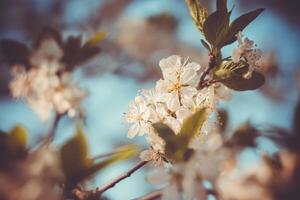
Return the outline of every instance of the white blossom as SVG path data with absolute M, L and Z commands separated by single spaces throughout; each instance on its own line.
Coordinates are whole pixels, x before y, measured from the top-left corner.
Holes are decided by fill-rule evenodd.
M 199 74 L 204 71 L 199 64 L 195 63 L 176 55 L 173 55 L 160 61 L 159 65 L 162 71 L 163 78 L 157 81 L 154 88 L 140 90 L 139 94 L 134 101 L 130 103 L 128 111 L 125 116 L 126 121 L 131 124 L 128 133 L 128 137 L 132 138 L 137 135 L 147 134 L 147 140 L 151 147 L 157 152 L 164 153 L 164 141 L 160 138 L 152 127 L 152 123 L 163 123 L 169 126 L 173 130 L 175 134 L 179 134 L 180 130 L 185 119 L 200 108 L 206 107 L 215 112 L 218 103 L 221 98 L 227 100 L 229 97 L 229 89 L 219 84 L 214 84 L 200 90 L 197 89 L 197 83 L 199 80 Z
M 236 166 L 228 170 L 224 170 L 218 180 L 218 187 L 221 197 L 226 200 L 232 199 L 243 200 L 254 200 L 256 199 L 269 200 L 273 199 L 271 194 L 269 188 L 272 184 L 274 175 L 272 168 L 267 162 L 263 161 L 255 165 L 249 166 L 246 169 Z
M 158 186 L 163 187 L 162 192 L 162 199 L 167 200 L 176 199 L 180 200 L 183 196 L 184 199 L 193 200 L 201 200 L 206 198 L 206 192 L 204 187 L 202 183 L 202 179 L 201 174 L 199 174 L 197 170 L 197 166 L 194 159 L 190 159 L 187 163 L 180 163 L 173 165 L 170 167 L 161 168 L 157 168 L 153 171 L 147 177 L 147 181 L 152 184 Z
M 240 32 L 235 36 L 237 36 L 238 44 L 238 48 L 235 48 L 232 53 L 232 58 L 233 62 L 239 62 L 241 59 L 245 61 L 249 64 L 249 72 L 244 75 L 244 78 L 250 78 L 252 74 L 252 72 L 258 68 L 260 67 L 258 66 L 257 65 L 258 61 L 260 60 L 262 56 L 262 52 L 260 49 L 256 48 L 255 49 L 254 41 L 253 41 L 248 38 L 245 38 L 243 41 L 243 36 L 241 32 Z
M 76 83 L 74 83 L 70 74 L 66 72 L 62 72 L 62 74 L 58 76 L 58 72 L 61 64 L 55 61 L 48 61 L 44 60 L 39 66 L 31 68 L 28 70 L 21 66 L 14 66 L 12 69 L 12 76 L 13 78 L 9 85 L 11 93 L 14 98 L 21 98 L 26 99 L 30 106 L 37 114 L 43 121 L 47 121 L 53 111 L 59 114 L 67 113 L 70 117 L 74 117 L 78 115 L 82 112 L 80 105 L 81 101 L 87 96 L 87 92 L 79 88 Z
M 137 135 L 142 135 L 148 131 L 149 129 L 150 124 L 149 123 L 147 117 L 149 117 L 149 112 L 147 112 L 148 110 L 144 100 L 141 96 L 137 96 L 134 101 L 130 103 L 128 113 L 126 113 L 125 118 L 128 123 L 132 123 L 131 127 L 129 129 L 128 133 L 128 137 L 131 138 L 135 137 Z

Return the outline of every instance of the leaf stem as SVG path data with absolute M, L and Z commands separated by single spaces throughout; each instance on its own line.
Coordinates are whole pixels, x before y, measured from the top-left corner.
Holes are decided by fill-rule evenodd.
M 47 140 L 49 140 L 49 142 L 53 141 L 55 137 L 56 129 L 57 131 L 58 124 L 63 115 L 63 114 L 56 113 L 55 116 L 53 123 L 48 135 Z

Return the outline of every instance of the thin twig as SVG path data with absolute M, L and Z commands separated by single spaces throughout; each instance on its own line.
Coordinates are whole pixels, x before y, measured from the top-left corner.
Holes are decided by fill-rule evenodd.
M 162 196 L 162 192 L 160 191 L 156 191 L 149 193 L 143 196 L 136 199 L 137 200 L 155 200 L 161 197 Z
M 213 80 L 208 80 L 203 82 L 202 84 L 198 86 L 198 89 L 204 89 L 202 88 L 208 87 L 213 84 L 216 83 L 220 82 L 224 79 L 211 79 Z
M 147 161 L 141 161 L 127 171 L 120 175 L 110 182 L 98 188 L 92 192 L 91 191 L 91 196 L 96 196 L 101 194 L 107 190 L 113 187 L 118 183 L 123 180 L 129 177 L 136 171 L 141 168 L 146 164 L 149 162 Z
M 53 123 L 48 133 L 45 138 L 43 138 L 37 146 L 36 149 L 37 147 L 37 149 L 42 147 L 49 146 L 49 145 L 54 139 L 55 135 L 58 125 L 58 124 L 60 120 L 64 114 L 60 114 L 56 113 L 55 116 Z
M 213 54 L 209 54 L 209 60 L 207 69 L 204 71 L 200 78 L 199 85 L 199 86 L 202 85 L 206 77 L 209 73 L 214 67 L 216 63 L 215 64 L 216 60 L 215 62 L 215 56 Z
M 54 140 L 56 131 L 58 126 L 58 124 L 60 120 L 63 115 L 63 114 L 56 113 L 55 116 L 52 127 L 51 128 L 48 135 L 47 140 L 51 141 L 50 142 Z

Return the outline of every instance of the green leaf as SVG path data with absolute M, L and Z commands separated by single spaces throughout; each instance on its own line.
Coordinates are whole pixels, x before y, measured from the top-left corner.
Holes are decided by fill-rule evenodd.
M 8 137 L 9 137 L 8 141 L 9 143 L 8 145 L 12 152 L 16 153 L 21 152 L 22 152 L 26 151 L 27 141 L 27 133 L 26 129 L 22 126 L 20 125 L 16 125 L 9 133 Z
M 214 71 L 214 74 L 217 79 L 220 79 L 223 84 L 232 89 L 238 91 L 254 90 L 260 87 L 265 83 L 265 79 L 264 75 L 259 73 L 255 71 L 252 74 L 251 78 L 248 79 L 244 78 L 244 74 L 248 72 L 249 68 L 249 65 L 245 62 L 242 61 L 238 63 L 234 63 L 233 61 L 227 61 L 229 62 L 224 62 L 221 66 Z
M 136 155 L 137 155 L 139 148 L 135 145 L 127 145 L 120 148 L 118 149 L 116 153 L 109 158 L 100 162 L 95 164 L 87 170 L 88 174 L 87 175 L 89 176 L 102 169 L 111 165 L 115 163 L 129 159 Z
M 263 12 L 265 10 L 262 8 L 255 10 L 242 15 L 232 22 L 229 28 L 229 30 L 223 45 L 221 46 L 224 46 L 233 43 L 235 40 L 236 42 L 236 34 L 241 31 L 247 26 Z
M 227 11 L 227 0 L 217 0 L 216 4 L 217 2 L 217 7 L 216 5 L 217 9 L 218 10 L 223 10 Z
M 63 171 L 64 171 L 66 182 L 66 187 L 72 187 L 78 183 L 85 175 L 85 170 L 92 166 L 92 162 L 93 161 L 88 158 L 88 149 L 86 139 L 83 132 L 81 128 L 77 128 L 77 131 L 75 136 L 68 141 L 61 147 L 60 151 Z
M 165 142 L 165 154 L 167 158 L 171 160 L 176 162 L 180 162 L 188 159 L 191 154 L 191 150 L 188 147 L 190 140 L 199 134 L 202 127 L 208 116 L 208 112 L 206 108 L 202 108 L 197 111 L 186 119 L 183 124 L 181 129 L 178 135 L 175 134 L 171 128 L 164 124 L 160 123 L 153 124 L 154 128 L 158 134 Z
M 180 150 L 181 140 L 180 142 L 179 138 L 173 131 L 170 127 L 162 123 L 156 123 L 152 125 L 158 134 L 165 142 L 165 153 L 167 158 L 174 160 L 176 156 L 176 152 Z
M 0 153 L 1 151 L 0 158 L 0 168 L 5 166 L 13 161 L 23 158 L 26 155 L 27 151 L 26 144 L 27 146 L 27 133 L 26 129 L 22 126 L 20 125 L 16 125 L 10 132 L 6 133 L 0 131 Z
M 203 109 L 200 109 L 194 113 L 185 120 L 184 121 L 180 131 L 179 136 L 187 143 L 195 136 L 200 133 L 200 131 L 203 125 L 207 118 L 207 109 L 205 108 L 201 108 Z
M 213 47 L 217 47 L 221 44 L 222 44 L 225 39 L 226 36 L 229 29 L 229 20 L 231 12 L 228 13 L 226 10 L 217 10 L 217 11 L 208 16 L 207 20 L 204 23 L 204 34 L 206 39 Z
M 62 167 L 65 177 L 65 185 L 68 190 L 72 189 L 79 183 L 83 181 L 89 177 L 93 175 L 100 170 L 108 166 L 117 162 L 125 160 L 137 154 L 138 148 L 134 145 L 130 145 L 122 147 L 118 152 L 114 154 L 110 157 L 98 163 L 94 163 L 94 162 L 88 155 L 88 148 L 86 139 L 82 130 L 79 126 L 77 129 L 76 135 L 68 141 L 62 146 L 60 150 Z
M 203 29 L 204 23 L 206 20 L 208 16 L 208 10 L 204 7 L 201 5 L 200 0 L 186 0 L 186 2 L 190 12 L 190 14 L 194 22 L 201 33 L 203 33 Z
M 88 40 L 87 44 L 92 46 L 96 45 L 107 37 L 108 33 L 107 35 L 107 32 L 102 31 L 100 32 L 99 32 L 95 34 Z

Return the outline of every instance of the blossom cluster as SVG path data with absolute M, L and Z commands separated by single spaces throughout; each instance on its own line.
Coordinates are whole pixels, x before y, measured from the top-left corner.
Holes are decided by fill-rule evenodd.
M 245 74 L 244 78 L 250 78 L 254 70 L 259 71 L 260 71 L 260 67 L 261 63 L 260 62 L 262 58 L 262 54 L 263 54 L 261 50 L 257 48 L 256 47 L 253 40 L 251 40 L 248 38 L 243 39 L 243 35 L 242 32 L 240 32 L 236 35 L 238 43 L 238 48 L 235 48 L 232 53 L 232 61 L 236 63 L 242 60 L 246 61 L 249 65 L 249 73 Z
M 208 87 L 198 90 L 197 87 L 201 72 L 205 71 L 200 65 L 194 62 L 189 61 L 189 58 L 183 58 L 177 55 L 173 55 L 160 61 L 159 65 L 162 71 L 163 78 L 157 81 L 155 87 L 147 90 L 141 90 L 139 95 L 135 99 L 129 106 L 129 111 L 125 114 L 126 121 L 132 124 L 128 132 L 128 137 L 132 138 L 137 135 L 142 135 L 147 133 L 147 138 L 149 143 L 153 149 L 159 152 L 164 152 L 164 142 L 157 135 L 152 127 L 153 122 L 154 123 L 160 122 L 168 125 L 177 135 L 185 118 L 189 116 L 199 108 L 205 107 L 214 112 L 219 99 L 228 99 L 230 90 L 220 84 L 214 84 Z
M 43 42 L 37 50 L 33 53 L 30 59 L 32 66 L 28 70 L 22 65 L 13 65 L 11 71 L 12 79 L 9 85 L 10 90 L 13 97 L 26 99 L 31 108 L 32 108 L 43 121 L 47 121 L 53 111 L 59 114 L 66 114 L 70 117 L 81 115 L 82 111 L 80 104 L 82 100 L 86 97 L 87 93 L 86 91 L 81 89 L 73 80 L 71 72 L 64 70 L 64 64 L 60 60 L 63 54 L 62 51 L 54 40 L 48 39 Z
M 203 184 L 203 180 L 212 180 L 216 178 L 219 172 L 219 163 L 226 158 L 226 152 L 220 151 L 223 142 L 215 121 L 207 119 L 204 125 L 197 136 L 190 142 L 189 147 L 195 152 L 193 157 L 186 162 L 173 163 L 172 166 L 164 163 L 165 159 L 164 155 L 165 151 L 165 141 L 160 138 L 152 126 L 152 124 L 159 122 L 167 125 L 178 135 L 185 119 L 198 110 L 202 108 L 207 108 L 209 113 L 216 112 L 219 99 L 228 99 L 230 95 L 229 89 L 220 83 L 216 83 L 200 89 L 198 87 L 200 77 L 204 70 L 199 64 L 192 62 L 187 58 L 183 58 L 177 55 L 173 55 L 160 61 L 159 65 L 162 71 L 163 78 L 156 82 L 155 88 L 145 90 L 141 90 L 139 95 L 130 103 L 129 110 L 126 114 L 126 121 L 132 124 L 128 132 L 128 137 L 132 138 L 137 135 L 142 135 L 146 133 L 148 142 L 151 148 L 142 152 L 140 155 L 141 160 L 150 161 L 156 165 L 157 167 L 153 174 L 148 176 L 148 181 L 152 184 L 165 186 L 162 191 L 162 198 L 167 199 L 180 200 L 183 194 L 186 199 L 204 199 L 207 195 Z

